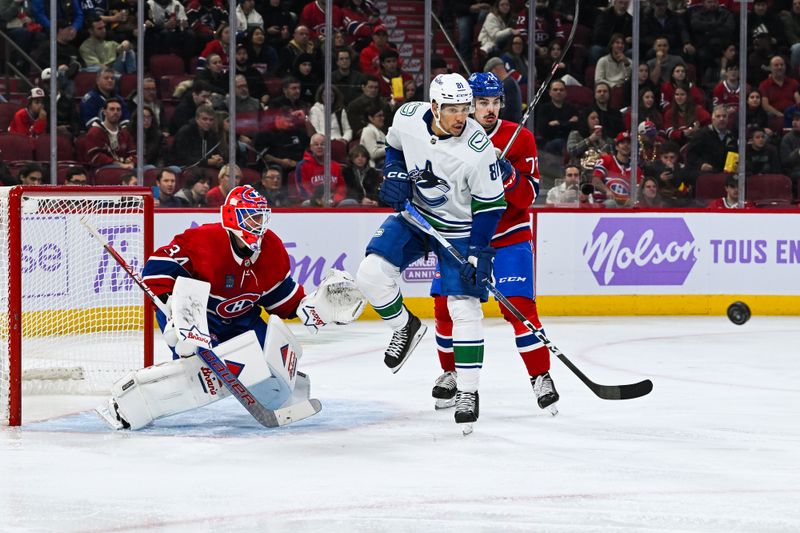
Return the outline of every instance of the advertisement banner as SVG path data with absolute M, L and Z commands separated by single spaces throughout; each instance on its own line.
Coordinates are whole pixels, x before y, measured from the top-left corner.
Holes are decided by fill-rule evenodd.
M 22 222 L 25 234 L 21 252 L 21 265 L 24 281 L 22 288 L 24 311 L 54 310 L 63 309 L 65 297 L 73 309 L 88 309 L 100 306 L 115 307 L 137 305 L 143 300 L 141 292 L 123 270 L 93 238 L 76 216 L 46 215 L 23 215 Z M 140 271 L 146 258 L 142 256 L 144 238 L 141 217 L 124 214 L 106 213 L 92 221 L 98 230 L 123 256 L 135 270 Z
M 274 212 L 269 227 L 282 239 L 290 257 L 293 278 L 304 286 L 307 292 L 316 288 L 327 271 L 333 267 L 355 274 L 364 255 L 367 243 L 378 228 L 391 213 L 385 212 Z M 197 225 L 220 222 L 218 211 L 189 212 L 158 210 L 155 215 L 154 234 L 154 248 L 168 244 L 174 235 Z M 401 277 L 401 289 L 405 297 L 428 297 L 436 259 L 432 253 L 427 261 L 423 258 L 409 266 Z
M 609 211 L 593 212 L 537 213 L 537 293 L 542 296 L 597 295 L 695 295 L 741 294 L 785 296 L 800 294 L 800 285 L 797 281 L 800 268 L 800 215 L 742 212 L 697 212 L 629 213 Z

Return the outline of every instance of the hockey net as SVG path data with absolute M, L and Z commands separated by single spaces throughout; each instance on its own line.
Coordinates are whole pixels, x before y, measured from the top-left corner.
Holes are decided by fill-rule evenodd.
M 152 248 L 152 197 L 147 189 L 127 187 L 52 187 L 0 187 L 0 424 L 19 425 L 22 421 L 22 396 L 34 394 L 106 394 L 113 382 L 129 371 L 152 364 L 152 313 L 141 291 L 84 227 L 82 218 L 91 223 L 117 250 L 135 270 L 140 271 Z

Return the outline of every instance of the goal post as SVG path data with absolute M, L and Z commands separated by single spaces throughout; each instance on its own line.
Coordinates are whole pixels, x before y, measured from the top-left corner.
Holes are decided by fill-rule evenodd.
M 80 221 L 85 218 L 103 234 L 135 270 L 141 271 L 153 247 L 153 197 L 146 187 L 16 186 L 0 188 L 0 423 L 15 426 L 22 424 L 22 398 L 31 394 L 104 394 L 110 391 L 111 384 L 128 371 L 151 365 L 153 361 L 153 311 L 150 303 L 103 247 L 97 243 Z

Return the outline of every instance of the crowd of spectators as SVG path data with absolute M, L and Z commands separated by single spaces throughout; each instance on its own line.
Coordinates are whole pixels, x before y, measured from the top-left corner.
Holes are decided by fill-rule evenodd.
M 75 168 L 86 168 L 89 183 L 98 171 L 114 170 L 121 184 L 136 164 L 136 109 L 142 106 L 145 175 L 159 186 L 161 206 L 211 206 L 227 185 L 230 136 L 235 135 L 237 178 L 257 186 L 277 206 L 377 206 L 386 133 L 400 104 L 422 99 L 419 71 L 410 72 L 377 6 L 369 0 L 334 1 L 331 109 L 325 110 L 323 87 L 324 0 L 238 0 L 235 27 L 228 27 L 228 2 L 220 0 L 57 0 L 57 69 L 38 72 L 18 54 L 11 54 L 13 66 L 37 82 L 8 125 L 9 133 L 34 139 L 48 133 L 48 121 L 56 120 L 59 133 L 73 142 Z M 697 194 L 698 182 L 736 167 L 739 90 L 747 91 L 747 175 L 788 175 L 795 199 L 800 175 L 800 27 L 800 0 L 756 0 L 748 6 L 747 51 L 738 50 L 738 2 L 727 0 L 641 0 L 641 64 L 633 66 L 631 0 L 584 0 L 576 38 L 565 59 L 560 57 L 575 16 L 573 1 L 536 0 L 535 36 L 528 36 L 527 2 L 520 0 L 434 2 L 434 8 L 452 34 L 458 50 L 474 71 L 493 72 L 502 81 L 506 95 L 500 118 L 517 121 L 523 116 L 525 87 L 556 73 L 535 113 L 535 132 L 540 152 L 558 160 L 569 187 L 560 182 L 552 198 L 568 197 L 595 206 L 697 206 L 708 200 Z M 41 0 L 0 0 L 0 27 L 39 64 L 49 64 L 49 4 Z M 324 202 L 325 117 L 330 117 L 332 160 L 329 202 Z M 630 190 L 630 131 L 637 131 L 640 146 L 637 190 Z M 631 125 L 631 76 L 639 78 L 639 125 Z M 137 6 L 144 8 L 144 50 L 135 49 Z M 165 75 L 155 67 L 165 55 L 177 58 L 179 73 Z M 48 117 L 51 74 L 57 77 L 57 117 Z M 431 57 L 431 75 L 449 71 L 456 64 L 438 56 Z M 137 54 L 144 55 L 143 94 L 135 94 Z M 740 81 L 738 53 L 747 53 L 747 77 Z M 230 132 L 229 100 L 235 99 L 237 129 Z M 236 68 L 235 94 L 229 94 L 229 68 Z M 527 80 L 529 61 L 536 62 L 538 80 Z M 535 58 L 527 58 L 528 39 L 535 39 Z M 22 166 L 4 181 L 23 181 Z M 572 183 L 574 169 L 581 171 L 578 183 Z M 232 39 L 237 53 L 228 57 Z

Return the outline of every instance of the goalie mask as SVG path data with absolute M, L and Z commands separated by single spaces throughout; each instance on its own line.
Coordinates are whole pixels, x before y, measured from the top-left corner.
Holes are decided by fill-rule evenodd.
M 238 237 L 253 252 L 259 251 L 262 238 L 266 232 L 271 216 L 271 209 L 266 199 L 250 185 L 234 187 L 229 193 L 221 209 L 222 226 Z

